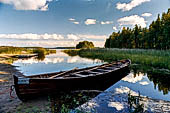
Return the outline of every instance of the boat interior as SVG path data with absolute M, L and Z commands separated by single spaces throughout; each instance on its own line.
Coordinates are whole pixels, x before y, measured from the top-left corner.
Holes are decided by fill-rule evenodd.
M 39 75 L 35 75 L 26 77 L 27 78 L 42 78 L 55 79 L 53 78 L 58 79 L 74 78 L 82 77 L 93 76 L 94 76 L 102 74 L 109 73 L 112 71 L 114 71 L 121 68 L 122 67 L 126 65 L 126 62 L 118 61 L 120 62 L 115 62 L 111 63 L 103 64 L 99 66 L 90 67 L 82 69 L 75 69 L 68 71 L 64 71 L 53 73 L 43 74 Z

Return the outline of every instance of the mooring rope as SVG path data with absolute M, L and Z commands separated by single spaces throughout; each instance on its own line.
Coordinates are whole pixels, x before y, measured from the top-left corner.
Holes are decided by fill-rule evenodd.
M 12 97 L 12 93 L 14 90 L 14 85 L 11 85 L 10 88 L 10 97 L 13 98 L 15 97 L 13 95 Z
M 11 98 L 14 98 L 14 96 L 12 96 L 12 93 L 14 89 L 14 85 L 11 85 L 10 88 L 7 89 L 1 92 L 0 91 L 0 95 L 7 93 L 9 93 Z

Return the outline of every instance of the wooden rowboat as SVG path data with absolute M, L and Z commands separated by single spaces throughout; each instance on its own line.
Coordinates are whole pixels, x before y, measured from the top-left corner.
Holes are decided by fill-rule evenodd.
M 53 73 L 46 74 L 36 75 L 25 77 L 17 77 L 17 75 L 14 75 L 14 84 L 15 90 L 17 95 L 20 100 L 25 100 L 30 99 L 37 96 L 49 94 L 56 92 L 62 91 L 81 90 L 93 90 L 98 89 L 103 90 L 107 88 L 118 81 L 127 74 L 124 74 L 128 72 L 129 72 L 129 68 L 128 68 L 131 62 L 130 60 L 123 60 L 115 62 L 100 65 L 98 66 L 90 67 L 82 69 L 74 69 L 69 71 L 65 71 Z

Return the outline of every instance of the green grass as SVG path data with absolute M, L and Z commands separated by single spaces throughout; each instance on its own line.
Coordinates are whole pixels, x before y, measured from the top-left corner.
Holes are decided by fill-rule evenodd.
M 14 55 L 25 54 L 37 54 L 38 57 L 36 58 L 39 60 L 44 60 L 45 56 L 46 55 L 54 53 L 56 53 L 56 50 L 48 49 L 40 47 L 20 47 L 4 46 L 0 46 L 0 54 L 8 54 L 12 55 L 16 56 Z M 17 60 L 17 58 L 13 58 L 13 56 L 12 56 L 8 58 L 4 58 L 0 60 L 2 61 L 0 63 L 5 63 L 12 64 L 13 62 L 13 61 Z
M 46 55 L 46 54 L 55 53 L 56 51 L 57 50 L 44 49 L 46 48 L 38 47 L 20 47 L 6 46 L 0 46 L 0 54 L 27 54 L 38 53 L 42 53 Z
M 74 56 L 75 55 L 79 55 L 81 57 L 96 59 L 98 59 L 109 62 L 117 60 L 126 59 L 131 59 L 133 65 L 134 64 L 139 64 L 147 66 L 149 66 L 157 68 L 161 68 L 170 69 L 170 51 L 157 50 L 153 50 L 135 49 L 107 49 L 103 48 L 101 49 L 87 49 L 75 50 L 71 50 L 63 51 L 66 53 L 72 56 L 72 52 Z

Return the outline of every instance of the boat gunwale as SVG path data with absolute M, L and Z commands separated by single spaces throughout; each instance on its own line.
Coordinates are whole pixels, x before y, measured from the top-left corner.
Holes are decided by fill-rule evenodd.
M 77 79 L 84 78 L 93 77 L 100 76 L 101 74 L 101 76 L 106 74 L 111 73 L 120 69 L 127 67 L 129 65 L 126 65 L 120 68 L 116 68 L 115 70 L 108 71 L 101 73 L 95 74 L 92 76 L 86 75 L 88 76 L 83 76 L 71 77 L 67 76 L 69 77 L 64 77 L 60 76 L 62 77 L 50 78 L 27 78 L 30 80 L 66 80 Z M 23 76 L 22 78 L 24 78 Z M 74 73 L 73 72 L 73 74 L 74 74 Z

